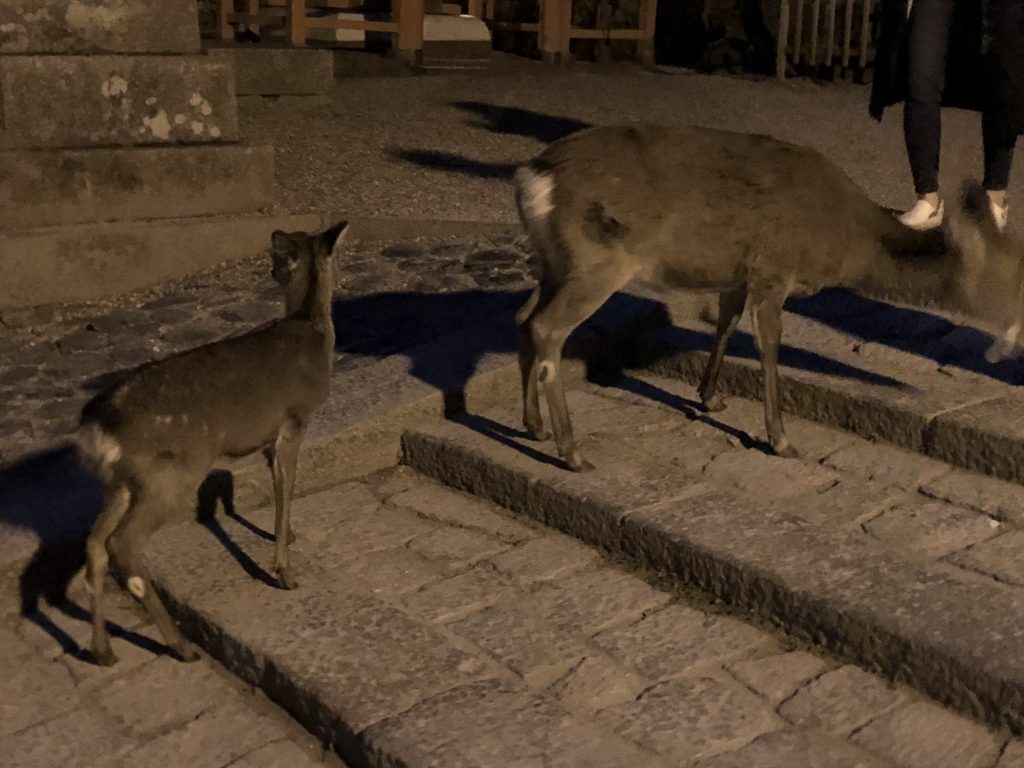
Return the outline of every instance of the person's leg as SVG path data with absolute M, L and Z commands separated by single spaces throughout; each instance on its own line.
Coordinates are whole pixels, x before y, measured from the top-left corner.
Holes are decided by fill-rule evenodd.
M 997 223 L 1002 228 L 1006 222 L 1006 194 L 1017 137 L 1015 131 L 1007 127 L 1006 120 L 1001 116 L 987 111 L 982 114 L 982 128 L 984 152 L 984 177 L 983 184 L 989 196 Z
M 954 0 L 914 0 L 908 23 L 907 53 L 908 57 L 907 90 L 904 108 L 904 134 L 907 152 L 919 204 L 905 215 L 911 225 L 924 225 L 928 214 L 934 213 L 939 206 L 938 186 L 941 131 L 941 99 L 945 81 L 945 67 Z M 923 207 L 919 201 L 924 201 L 929 204 Z

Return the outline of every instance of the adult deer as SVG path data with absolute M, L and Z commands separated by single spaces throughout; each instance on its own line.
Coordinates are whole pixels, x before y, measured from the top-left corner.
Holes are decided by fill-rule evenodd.
M 82 410 L 78 446 L 86 461 L 96 469 L 104 487 L 104 506 L 87 540 L 86 580 L 91 593 L 93 657 L 103 666 L 115 663 L 103 617 L 103 588 L 110 555 L 125 577 L 130 592 L 142 602 L 168 644 L 184 661 L 199 658 L 194 647 L 185 639 L 154 590 L 141 552 L 150 535 L 185 505 L 194 504 L 196 491 L 219 457 L 240 457 L 263 450 L 271 467 L 276 511 L 274 572 L 282 588 L 296 587 L 289 563 L 290 503 L 300 442 L 311 414 L 328 396 L 335 338 L 331 316 L 333 248 L 348 226 L 343 222 L 319 234 L 273 232 L 273 277 L 286 288 L 285 317 L 244 334 L 201 346 L 144 366 L 89 401 Z
M 700 128 L 639 125 L 587 129 L 557 141 L 515 174 L 516 200 L 520 216 L 538 258 L 539 285 L 517 315 L 525 429 L 536 439 L 547 438 L 539 405 L 538 382 L 544 386 L 558 453 L 573 470 L 589 468 L 575 444 L 559 371 L 562 348 L 569 333 L 633 278 L 674 288 L 718 292 L 720 308 L 716 336 L 699 389 L 700 400 L 709 412 L 726 407 L 715 389 L 727 342 L 747 304 L 750 308 L 763 369 L 766 430 L 772 451 L 781 456 L 797 455 L 786 437 L 780 413 L 777 366 L 783 304 L 788 295 L 808 295 L 833 285 L 913 304 L 935 304 L 958 308 L 997 327 L 1004 338 L 992 351 L 1002 354 L 1017 344 L 1023 314 L 1021 249 L 992 223 L 983 192 L 975 186 L 966 187 L 961 207 L 952 220 L 952 244 L 941 231 L 922 233 L 907 228 L 874 202 L 835 165 L 815 151 L 768 137 Z

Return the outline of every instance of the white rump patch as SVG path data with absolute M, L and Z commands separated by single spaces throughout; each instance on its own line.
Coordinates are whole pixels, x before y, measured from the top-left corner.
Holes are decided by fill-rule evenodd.
M 142 578 L 138 576 L 130 576 L 127 581 L 127 585 L 130 593 L 136 598 L 141 600 L 144 598 L 146 590 L 144 582 Z
M 77 441 L 79 449 L 82 453 L 94 461 L 101 467 L 107 467 L 117 462 L 122 457 L 122 450 L 120 444 L 113 436 L 106 432 L 98 424 L 92 423 L 80 428 Z
M 547 219 L 553 208 L 552 198 L 554 189 L 554 179 L 550 174 L 538 173 L 528 168 L 521 168 L 516 174 L 516 183 L 520 193 L 520 204 L 524 215 L 527 221 L 541 223 Z

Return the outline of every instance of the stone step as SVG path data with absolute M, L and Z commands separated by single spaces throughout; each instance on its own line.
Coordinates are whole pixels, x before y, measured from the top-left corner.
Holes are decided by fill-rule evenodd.
M 149 549 L 154 578 L 186 632 L 242 679 L 262 689 L 354 768 L 373 766 L 480 766 L 547 765 L 601 768 L 734 767 L 882 768 L 900 763 L 904 752 L 930 757 L 929 768 L 993 765 L 1000 753 L 1022 745 L 921 699 L 914 692 L 847 665 L 781 645 L 777 635 L 668 593 L 565 536 L 394 468 L 296 501 L 293 506 L 295 591 L 278 590 L 266 570 L 272 558 L 273 513 L 267 509 L 221 517 L 207 526 L 185 525 L 160 531 Z M 114 650 L 125 649 L 127 641 L 114 637 Z
M 993 366 L 983 358 L 991 337 L 969 324 L 935 310 L 904 308 L 838 291 L 790 304 L 783 320 L 783 347 L 780 354 L 783 410 L 875 440 L 882 440 L 965 468 L 1024 484 L 1024 423 L 1019 418 L 1024 402 L 1017 385 L 1024 381 L 1024 362 L 1010 361 Z M 699 381 L 714 333 L 714 325 L 699 318 L 694 299 L 660 296 L 668 305 L 674 323 L 639 340 L 631 362 L 651 372 L 680 377 L 694 385 Z M 725 360 L 720 380 L 723 393 L 761 398 L 760 365 L 747 316 L 743 318 Z
M 0 107 L 5 123 L 1 148 L 37 148 L 216 142 L 238 140 L 233 70 L 228 63 L 213 61 L 201 56 L 100 56 L 11 56 L 0 59 Z
M 519 408 L 485 410 L 460 422 L 438 423 L 408 431 L 403 438 L 403 462 L 424 475 L 537 520 L 640 565 L 705 590 L 743 614 L 747 612 L 862 665 L 894 677 L 963 712 L 1021 731 L 1024 719 L 1019 703 L 1024 695 L 1024 584 L 1017 557 L 1022 516 L 1020 486 L 985 487 L 986 480 L 914 454 L 859 441 L 845 433 L 794 419 L 790 431 L 811 453 L 808 460 L 783 460 L 748 448 L 745 428 L 760 421 L 760 404 L 732 399 L 730 409 L 711 418 L 693 411 L 689 387 L 671 379 L 627 378 L 610 387 L 572 395 L 570 406 L 583 455 L 597 466 L 595 471 L 569 474 L 552 454 L 552 444 L 529 441 L 518 431 Z M 997 511 L 1000 494 L 1013 510 Z
M 78 302 L 117 295 L 151 283 L 177 278 L 222 262 L 256 255 L 266 250 L 273 229 L 314 229 L 320 226 L 320 217 L 315 215 L 269 216 L 254 214 L 234 216 L 210 216 L 137 222 L 109 222 L 0 233 L 0 274 L 5 275 L 0 287 L 0 308 L 63 302 Z
M 135 151 L 101 148 L 42 151 L 20 150 L 0 151 L 0 167 L 4 168 L 5 182 L 0 189 L 0 229 L 10 230 L 105 221 L 174 218 L 254 211 L 274 201 L 274 161 L 272 147 L 220 146 L 185 146 L 140 148 Z
M 77 0 L 19 0 L 15 3 L 0 3 L 0 55 L 23 54 L 118 53 L 174 53 L 181 54 L 198 53 L 200 46 L 199 28 L 194 0 L 91 0 L 87 3 Z

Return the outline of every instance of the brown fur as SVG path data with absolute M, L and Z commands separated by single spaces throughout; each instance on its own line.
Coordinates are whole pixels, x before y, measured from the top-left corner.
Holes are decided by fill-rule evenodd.
M 194 648 L 185 640 L 153 590 L 141 553 L 145 542 L 156 529 L 195 502 L 196 491 L 218 458 L 243 456 L 263 450 L 272 469 L 276 506 L 274 571 L 283 587 L 294 588 L 288 555 L 290 501 L 300 440 L 313 410 L 327 398 L 333 359 L 334 333 L 331 318 L 332 250 L 346 226 L 342 223 L 319 235 L 273 233 L 274 277 L 286 287 L 286 316 L 245 334 L 208 344 L 141 367 L 126 379 L 97 395 L 83 407 L 78 445 L 83 456 L 93 465 L 104 483 L 105 503 L 87 542 L 87 582 L 92 594 L 93 631 L 92 652 L 101 664 L 115 663 L 103 619 L 102 597 L 109 552 L 135 594 L 143 603 L 171 648 L 187 661 L 197 657 Z
M 1006 329 L 1019 320 L 1022 310 L 1020 249 L 995 230 L 986 210 L 977 209 L 977 189 L 970 190 L 953 232 L 964 248 L 950 248 L 942 231 L 922 233 L 908 229 L 872 201 L 839 168 L 813 150 L 767 137 L 700 128 L 641 125 L 587 129 L 554 143 L 516 174 L 516 197 L 522 221 L 539 255 L 539 285 L 519 314 L 525 426 L 538 439 L 546 436 L 539 408 L 537 380 L 543 381 L 559 454 L 575 469 L 587 466 L 576 449 L 558 370 L 562 346 L 569 333 L 633 278 L 676 288 L 719 292 L 720 310 L 715 343 L 699 392 L 709 411 L 725 407 L 715 390 L 725 346 L 745 305 L 751 310 L 764 373 L 764 396 L 769 443 L 778 454 L 792 455 L 779 414 L 777 367 L 782 305 L 788 295 L 814 293 L 828 286 L 845 286 L 877 296 L 918 304 L 935 303 L 965 309 Z

